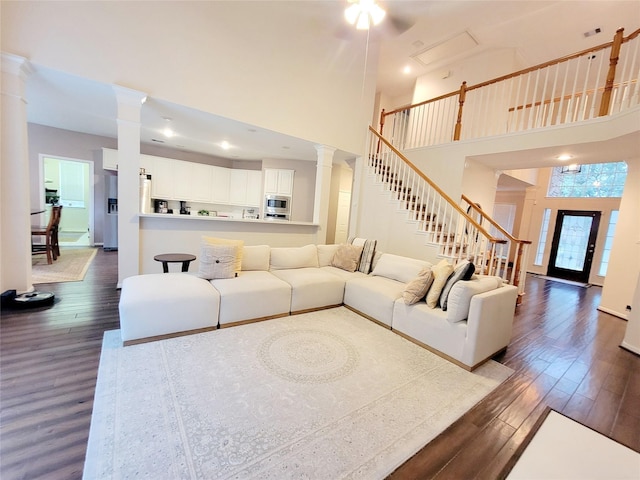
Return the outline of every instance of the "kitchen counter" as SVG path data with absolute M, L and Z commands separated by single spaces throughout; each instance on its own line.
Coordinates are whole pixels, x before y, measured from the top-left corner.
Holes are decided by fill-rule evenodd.
M 212 217 L 212 216 L 189 215 L 171 214 L 152 213 L 144 214 L 140 213 L 139 217 L 144 218 L 148 218 L 172 220 L 206 221 L 225 222 L 235 222 L 255 224 L 266 225 L 279 225 L 313 226 L 317 226 L 319 225 L 312 222 L 288 221 L 276 220 L 254 219 L 235 218 L 219 216 Z

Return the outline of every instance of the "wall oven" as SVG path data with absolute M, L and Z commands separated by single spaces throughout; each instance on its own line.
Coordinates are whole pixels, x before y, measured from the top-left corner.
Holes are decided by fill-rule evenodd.
M 289 220 L 291 209 L 291 198 L 287 196 L 275 195 L 265 195 L 264 214 L 264 219 Z

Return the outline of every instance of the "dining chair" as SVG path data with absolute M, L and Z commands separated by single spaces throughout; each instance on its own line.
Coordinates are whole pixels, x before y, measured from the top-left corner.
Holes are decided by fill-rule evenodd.
M 53 206 L 51 212 L 48 224 L 45 226 L 31 226 L 32 244 L 32 255 L 41 254 L 47 254 L 47 263 L 51 265 L 54 259 L 55 261 L 60 254 L 58 239 L 58 232 L 61 215 L 62 206 Z M 45 244 L 33 244 L 33 236 L 45 236 Z

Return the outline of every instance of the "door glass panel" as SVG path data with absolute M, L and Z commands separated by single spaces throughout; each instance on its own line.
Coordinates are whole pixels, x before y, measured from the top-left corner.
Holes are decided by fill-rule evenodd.
M 554 267 L 578 271 L 583 271 L 591 228 L 593 220 L 591 216 L 574 216 L 566 215 L 563 219 L 557 255 Z

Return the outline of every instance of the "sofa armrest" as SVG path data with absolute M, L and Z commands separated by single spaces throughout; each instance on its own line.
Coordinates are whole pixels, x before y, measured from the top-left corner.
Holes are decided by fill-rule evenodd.
M 512 329 L 517 297 L 517 287 L 510 285 L 506 285 L 496 289 L 475 295 L 471 299 L 469 315 L 467 322 L 467 337 L 463 354 L 464 363 L 472 367 L 476 366 L 489 358 L 501 350 L 507 347 L 511 339 Z

